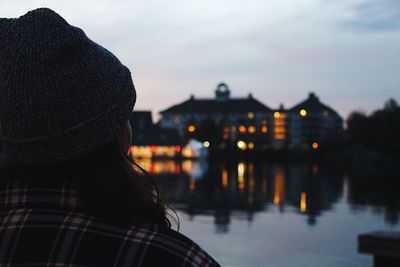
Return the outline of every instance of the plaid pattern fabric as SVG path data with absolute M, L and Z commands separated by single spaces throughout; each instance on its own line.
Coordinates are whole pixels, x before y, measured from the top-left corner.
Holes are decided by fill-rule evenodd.
M 123 228 L 103 223 L 95 218 L 85 215 L 80 209 L 79 198 L 72 182 L 60 181 L 50 186 L 48 184 L 34 185 L 20 181 L 14 181 L 0 185 L 0 266 L 100 266 L 199 266 L 220 266 L 210 256 L 191 240 L 175 231 L 162 226 L 152 225 L 137 227 Z

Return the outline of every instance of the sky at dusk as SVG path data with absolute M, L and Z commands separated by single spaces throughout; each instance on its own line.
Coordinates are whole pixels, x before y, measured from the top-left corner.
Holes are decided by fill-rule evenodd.
M 361 110 L 368 113 L 380 107 L 391 97 L 400 103 L 400 0 L 241 0 L 204 0 L 200 1 L 180 0 L 149 0 L 143 1 L 121 0 L 96 1 L 90 0 L 49 1 L 33 0 L 0 0 L 0 17 L 18 17 L 30 10 L 39 7 L 49 7 L 61 15 L 71 24 L 82 28 L 90 38 L 116 54 L 121 61 L 131 69 L 138 96 L 136 110 L 152 110 L 155 115 L 161 110 L 185 100 L 192 94 L 199 98 L 211 98 L 218 83 L 222 81 L 229 85 L 233 97 L 245 97 L 250 93 L 271 108 L 276 108 L 282 103 L 288 108 L 305 99 L 311 91 L 315 92 L 323 102 L 331 106 L 346 118 L 352 110 Z

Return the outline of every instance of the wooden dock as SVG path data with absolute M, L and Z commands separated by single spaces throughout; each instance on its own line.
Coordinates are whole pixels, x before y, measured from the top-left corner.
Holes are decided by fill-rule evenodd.
M 362 234 L 358 236 L 358 252 L 363 253 L 372 254 L 374 257 L 374 267 L 390 267 L 394 266 L 399 267 L 400 265 L 400 232 L 375 231 L 370 233 Z

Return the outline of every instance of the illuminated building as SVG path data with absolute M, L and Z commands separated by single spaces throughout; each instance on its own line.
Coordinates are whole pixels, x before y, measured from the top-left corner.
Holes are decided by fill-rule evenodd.
M 321 102 L 317 96 L 313 93 L 310 93 L 308 98 L 288 110 L 290 117 L 288 121 L 288 130 L 291 134 L 289 143 L 289 147 L 294 148 L 319 149 L 320 147 L 320 143 L 332 136 L 340 136 L 343 132 L 343 120 L 337 112 L 330 107 Z
M 235 149 L 241 153 L 255 153 L 271 149 L 317 150 L 322 151 L 324 147 L 324 141 L 333 136 L 340 136 L 343 132 L 343 120 L 335 110 L 321 102 L 314 93 L 310 93 L 307 99 L 288 109 L 281 106 L 277 109 L 273 110 L 254 98 L 250 93 L 248 97 L 232 98 L 228 86 L 224 83 L 219 83 L 215 91 L 215 98 L 198 99 L 193 96 L 182 102 L 160 112 L 161 118 L 158 125 L 165 129 L 176 129 L 183 140 L 195 139 L 206 144 L 210 144 L 210 151 Z M 236 146 L 240 140 L 247 146 Z
M 215 91 L 215 98 L 196 99 L 192 94 L 189 99 L 164 110 L 160 112 L 161 116 L 159 124 L 161 128 L 172 128 L 177 129 L 182 138 L 185 140 L 192 138 L 211 144 L 210 148 L 223 150 L 227 148 L 243 150 L 244 146 L 238 147 L 236 145 L 238 141 L 243 141 L 244 144 L 251 143 L 254 150 L 270 144 L 272 137 L 272 133 L 267 130 L 273 119 L 272 110 L 256 99 L 250 93 L 247 97 L 235 98 L 231 97 L 229 87 L 224 83 L 219 83 Z M 176 118 L 179 118 L 179 125 L 177 122 Z

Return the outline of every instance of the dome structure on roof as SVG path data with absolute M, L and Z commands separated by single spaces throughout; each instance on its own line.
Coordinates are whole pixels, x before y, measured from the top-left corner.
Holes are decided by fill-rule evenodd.
M 230 95 L 230 90 L 227 84 L 222 82 L 218 84 L 216 90 L 215 89 L 216 99 L 219 101 L 227 101 L 229 99 Z

